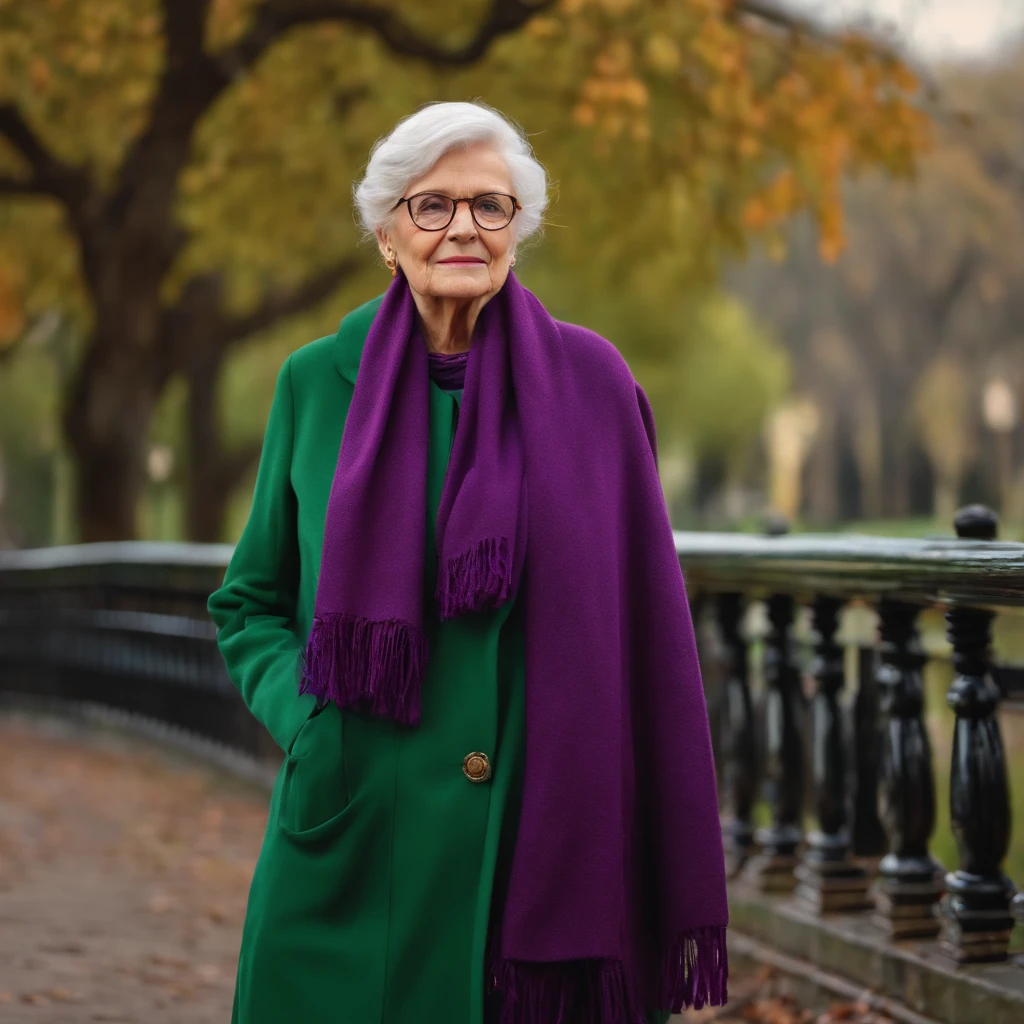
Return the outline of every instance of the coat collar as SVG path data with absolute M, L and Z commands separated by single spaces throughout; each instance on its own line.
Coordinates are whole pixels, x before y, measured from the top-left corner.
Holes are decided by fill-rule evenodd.
M 354 385 L 368 331 L 383 300 L 384 293 L 351 311 L 341 321 L 335 338 L 335 367 L 342 378 Z

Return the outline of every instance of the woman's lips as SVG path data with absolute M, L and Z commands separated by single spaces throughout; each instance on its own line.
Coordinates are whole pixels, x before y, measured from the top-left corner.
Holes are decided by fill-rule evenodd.
M 483 266 L 485 261 L 475 258 L 451 258 L 438 261 L 440 265 L 457 266 Z

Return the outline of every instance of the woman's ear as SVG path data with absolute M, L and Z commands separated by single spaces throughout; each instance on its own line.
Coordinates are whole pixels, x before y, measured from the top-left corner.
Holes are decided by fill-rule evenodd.
M 379 248 L 382 256 L 386 258 L 391 250 L 390 242 L 387 236 L 379 226 L 375 231 Z

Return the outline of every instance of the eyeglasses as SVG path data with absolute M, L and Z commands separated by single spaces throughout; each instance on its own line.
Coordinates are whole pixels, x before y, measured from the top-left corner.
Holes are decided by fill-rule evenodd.
M 399 200 L 395 205 L 395 209 L 403 203 L 407 204 L 411 219 L 418 228 L 429 231 L 445 230 L 453 220 L 458 203 L 465 201 L 469 206 L 473 221 L 483 230 L 499 230 L 509 225 L 517 210 L 523 209 L 515 196 L 501 193 L 489 193 L 470 198 L 452 198 L 439 193 L 423 192 Z

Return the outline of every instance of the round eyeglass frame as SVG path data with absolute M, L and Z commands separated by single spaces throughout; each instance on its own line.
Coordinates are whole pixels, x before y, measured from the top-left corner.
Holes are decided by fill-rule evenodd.
M 408 197 L 403 197 L 396 202 L 394 209 L 401 205 L 406 204 L 410 219 L 419 230 L 430 231 L 439 231 L 446 230 L 452 222 L 460 202 L 464 202 L 468 204 L 473 221 L 481 230 L 492 231 L 502 230 L 510 225 L 517 211 L 523 210 L 516 196 L 507 193 L 493 192 L 484 193 L 474 197 L 463 197 L 455 198 L 436 192 L 427 190 Z M 411 207 L 411 201 L 422 195 L 436 195 L 447 199 L 452 202 L 451 214 L 448 220 L 444 225 L 434 228 L 423 227 L 417 223 L 412 214 Z M 499 227 L 487 227 L 479 222 L 476 217 L 474 203 L 489 196 L 500 196 L 511 199 L 513 203 L 513 209 L 512 214 L 507 222 Z

